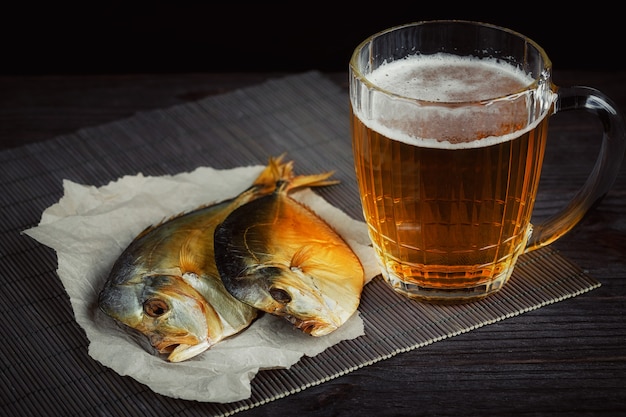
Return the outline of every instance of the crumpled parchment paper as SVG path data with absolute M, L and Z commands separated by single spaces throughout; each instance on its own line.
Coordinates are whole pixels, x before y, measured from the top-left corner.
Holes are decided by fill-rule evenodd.
M 336 331 L 326 336 L 316 338 L 303 333 L 284 319 L 264 314 L 247 329 L 192 359 L 181 363 L 171 363 L 147 351 L 136 337 L 125 331 L 97 308 L 97 297 L 115 260 L 138 233 L 148 226 L 203 205 L 231 198 L 248 187 L 262 170 L 264 166 L 251 166 L 219 171 L 208 167 L 198 168 L 191 172 L 168 176 L 149 177 L 141 174 L 123 177 L 102 187 L 83 185 L 63 180 L 64 195 L 58 202 L 44 210 L 39 225 L 23 232 L 56 251 L 58 259 L 58 274 L 69 296 L 76 320 L 85 331 L 90 342 L 89 351 L 90 356 L 121 375 L 128 375 L 160 394 L 177 398 L 207 402 L 232 402 L 248 398 L 251 394 L 251 381 L 261 369 L 287 368 L 298 362 L 303 355 L 314 356 L 342 340 L 352 339 L 364 334 L 363 322 L 357 313 Z M 291 193 L 291 197 L 306 204 L 338 231 L 356 252 L 363 264 L 368 282 L 380 272 L 369 242 L 365 224 L 351 218 L 309 189 Z

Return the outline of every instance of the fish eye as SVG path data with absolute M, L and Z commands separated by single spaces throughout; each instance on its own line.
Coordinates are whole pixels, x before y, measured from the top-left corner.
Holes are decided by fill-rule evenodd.
M 282 289 L 278 288 L 273 288 L 268 291 L 273 299 L 280 303 L 285 304 L 289 303 L 291 301 L 291 297 L 289 293 L 286 291 Z
M 151 317 L 159 317 L 168 312 L 169 311 L 169 307 L 166 302 L 160 299 L 149 299 L 144 302 L 143 307 L 144 312 Z

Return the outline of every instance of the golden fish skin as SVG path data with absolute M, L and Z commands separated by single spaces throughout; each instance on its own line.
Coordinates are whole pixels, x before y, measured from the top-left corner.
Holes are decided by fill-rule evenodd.
M 280 158 L 273 158 L 249 188 L 233 199 L 179 215 L 163 223 L 148 228 L 137 236 L 117 259 L 99 296 L 99 306 L 102 311 L 120 323 L 143 334 L 160 353 L 168 354 L 167 359 L 172 362 L 179 362 L 196 356 L 220 341 L 247 328 L 258 314 L 258 310 L 234 298 L 224 287 L 216 267 L 214 257 L 214 230 L 234 209 L 264 195 L 273 193 L 278 179 L 291 172 L 290 163 L 284 164 Z M 325 184 L 324 178 L 319 177 L 319 184 Z
M 348 320 L 358 308 L 364 283 L 364 271 L 359 259 L 345 241 L 322 219 L 309 209 L 287 195 L 288 183 L 283 183 L 273 194 L 262 197 L 236 209 L 215 230 L 215 255 L 216 263 L 226 289 L 238 299 L 268 313 L 284 317 L 302 331 L 313 336 L 321 336 L 331 333 Z

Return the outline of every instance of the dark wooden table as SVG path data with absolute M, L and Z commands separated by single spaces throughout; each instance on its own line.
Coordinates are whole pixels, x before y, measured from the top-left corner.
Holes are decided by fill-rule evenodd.
M 452 416 L 465 415 L 496 416 L 562 415 L 567 416 L 626 415 L 626 168 L 624 164 L 613 188 L 573 231 L 554 244 L 560 252 L 602 283 L 601 287 L 588 293 L 379 362 L 317 386 L 238 414 L 242 416 L 298 415 L 303 416 L 402 415 Z M 152 74 L 20 77 L 0 75 L 0 149 L 16 147 L 133 115 L 137 111 L 161 108 L 255 84 L 279 75 L 274 73 L 194 74 Z M 551 135 L 536 211 L 538 219 L 558 209 L 576 192 L 589 172 L 597 154 L 599 129 L 591 118 L 579 114 L 554 117 L 550 130 Z M 626 72 L 556 71 L 553 79 L 559 85 L 586 85 L 598 88 L 614 99 L 626 114 Z M 326 74 L 347 90 L 347 73 Z

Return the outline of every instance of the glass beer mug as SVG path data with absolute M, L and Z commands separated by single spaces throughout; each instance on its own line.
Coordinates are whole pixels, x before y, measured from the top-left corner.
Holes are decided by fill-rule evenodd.
M 385 280 L 397 291 L 411 298 L 431 302 L 456 303 L 476 300 L 498 291 L 509 279 L 519 255 L 546 246 L 569 231 L 593 204 L 609 190 L 619 170 L 626 144 L 624 120 L 612 101 L 599 91 L 585 87 L 558 88 L 551 82 L 551 62 L 542 48 L 527 37 L 508 29 L 482 23 L 465 21 L 429 21 L 395 27 L 371 36 L 357 47 L 350 61 L 351 132 L 355 167 L 365 220 Z M 568 110 L 586 110 L 601 119 L 604 133 L 596 165 L 583 187 L 565 208 L 541 224 L 530 224 L 536 197 L 551 115 Z

